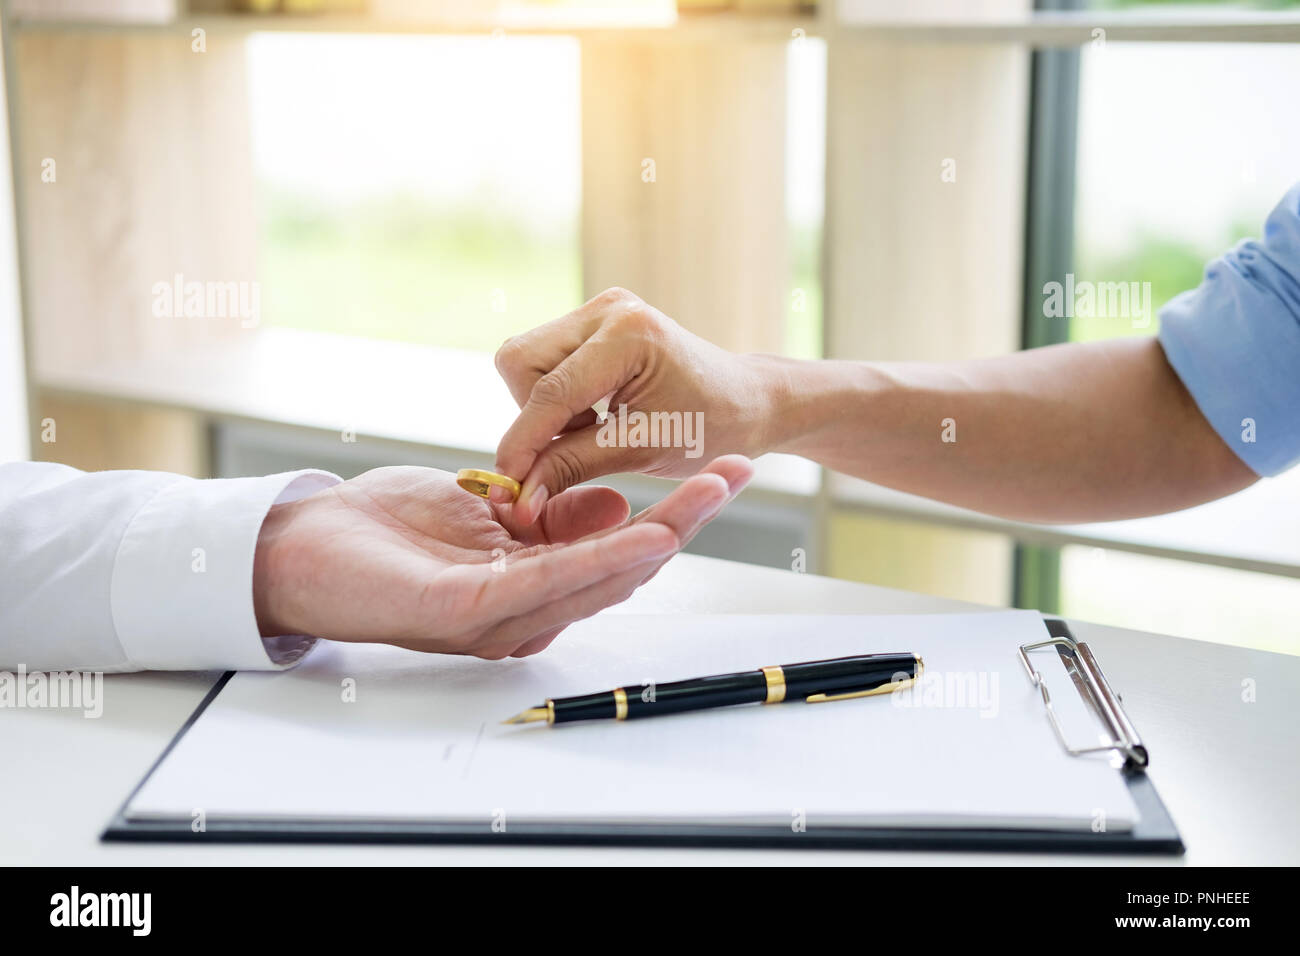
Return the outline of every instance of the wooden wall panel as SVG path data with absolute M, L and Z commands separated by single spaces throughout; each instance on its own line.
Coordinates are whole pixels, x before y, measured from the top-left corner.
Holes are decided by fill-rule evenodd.
M 616 284 L 632 290 L 697 333 L 725 347 L 745 351 L 781 351 L 791 292 L 789 241 L 785 209 L 785 43 L 778 38 L 760 42 L 585 37 L 582 54 L 584 287 L 589 295 Z M 654 182 L 643 180 L 647 160 L 653 161 Z
M 256 280 L 255 225 L 243 41 L 239 35 L 209 33 L 204 53 L 193 52 L 189 33 L 88 33 L 55 31 L 23 33 L 15 38 L 20 159 L 17 177 L 25 198 L 23 230 L 29 323 L 36 372 L 75 369 L 99 362 L 159 355 L 247 332 L 239 318 L 160 318 L 153 315 L 154 285 L 182 274 L 188 282 L 252 282 Z M 55 182 L 42 181 L 43 161 L 54 159 Z
M 33 397 L 33 460 L 58 462 L 89 471 L 124 469 L 160 470 L 198 477 L 210 477 L 207 433 L 201 418 L 191 412 L 124 403 L 87 399 L 38 390 Z
M 828 50 L 827 339 L 831 356 L 844 358 L 907 359 L 954 359 L 1007 352 L 1019 347 L 1021 278 L 1027 136 L 1028 51 L 1013 45 L 893 44 L 838 37 Z M 945 168 L 955 172 L 955 181 L 944 181 Z

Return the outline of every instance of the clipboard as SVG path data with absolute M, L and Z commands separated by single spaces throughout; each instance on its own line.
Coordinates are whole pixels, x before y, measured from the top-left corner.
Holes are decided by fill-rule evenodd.
M 1045 617 L 1046 638 L 1019 647 L 1019 657 L 1025 677 L 1041 696 L 1045 723 L 1070 757 L 1110 751 L 1123 763 L 1117 770 L 1139 814 L 1131 830 L 1092 830 L 899 826 L 820 826 L 797 833 L 788 826 L 701 823 L 513 822 L 506 832 L 493 832 L 482 824 L 450 820 L 279 819 L 275 821 L 233 818 L 209 819 L 198 833 L 187 819 L 139 819 L 127 815 L 131 802 L 235 675 L 229 671 L 220 678 L 112 818 L 100 838 L 107 842 L 433 844 L 602 845 L 689 847 L 1058 852 L 1138 854 L 1182 854 L 1185 848 L 1175 825 L 1146 772 L 1151 756 L 1088 644 L 1074 639 L 1065 620 Z M 1047 648 L 1055 648 L 1076 691 L 1111 737 L 1100 744 L 1082 747 L 1071 744 L 1058 720 L 1052 699 L 1029 654 Z

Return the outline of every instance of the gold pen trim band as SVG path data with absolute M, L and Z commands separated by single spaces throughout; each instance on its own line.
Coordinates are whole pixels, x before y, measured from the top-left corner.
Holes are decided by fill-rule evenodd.
M 618 688 L 613 691 L 615 703 L 615 718 L 618 720 L 625 720 L 628 715 L 628 702 L 626 693 L 623 688 Z
M 765 666 L 760 668 L 766 682 L 767 694 L 764 704 L 776 704 L 784 701 L 786 694 L 786 684 L 783 669 L 779 666 Z

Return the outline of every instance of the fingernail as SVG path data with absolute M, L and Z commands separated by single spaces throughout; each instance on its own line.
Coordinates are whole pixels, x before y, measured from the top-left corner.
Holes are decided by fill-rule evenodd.
M 549 492 L 546 486 L 542 485 L 537 487 L 529 499 L 527 505 L 528 521 L 530 524 L 538 519 L 541 513 L 549 496 Z
M 492 485 L 489 490 L 489 498 L 492 502 L 502 504 L 509 503 L 514 500 L 513 496 L 509 490 L 503 487 L 496 485 Z

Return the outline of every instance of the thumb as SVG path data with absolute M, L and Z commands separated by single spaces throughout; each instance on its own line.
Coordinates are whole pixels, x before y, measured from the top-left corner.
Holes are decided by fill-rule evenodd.
M 516 505 L 515 516 L 525 525 L 533 523 L 541 513 L 547 501 L 575 485 L 608 474 L 633 470 L 636 449 L 620 447 L 617 442 L 605 440 L 606 426 L 602 424 L 567 433 L 553 440 L 537 457 L 522 484 L 522 489 Z
M 629 346 L 597 334 L 588 340 L 552 370 L 538 378 L 520 412 L 498 444 L 495 471 L 522 480 L 532 473 L 535 464 L 556 437 L 571 429 L 584 416 L 589 416 L 593 405 L 607 395 L 614 394 L 636 375 L 640 364 L 641 347 L 635 342 Z

